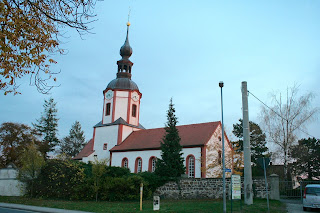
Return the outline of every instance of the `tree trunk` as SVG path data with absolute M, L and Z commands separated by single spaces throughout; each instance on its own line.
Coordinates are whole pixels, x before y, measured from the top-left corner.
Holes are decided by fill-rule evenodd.
M 33 198 L 33 191 L 34 185 L 34 181 L 32 179 L 31 190 L 31 198 Z
M 285 149 L 284 156 L 284 177 L 286 181 L 288 178 L 287 163 L 287 152 Z

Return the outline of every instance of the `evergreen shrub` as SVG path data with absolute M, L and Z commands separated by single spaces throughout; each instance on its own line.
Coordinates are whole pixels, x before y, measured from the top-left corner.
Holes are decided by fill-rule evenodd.
M 141 172 L 143 173 L 139 173 L 139 174 L 142 178 L 147 184 L 148 190 L 150 190 L 153 194 L 157 188 L 163 185 L 167 182 L 171 180 L 171 179 L 165 176 L 160 176 L 154 173 L 148 172 Z
M 87 163 L 89 164 L 68 160 L 60 160 L 54 159 L 52 160 L 47 160 L 36 180 L 35 189 L 35 196 L 38 197 L 55 199 L 76 200 L 95 200 L 94 181 L 94 176 L 92 173 L 92 163 Z M 101 185 L 101 189 L 99 189 L 99 200 L 110 201 L 133 200 L 139 200 L 140 196 L 140 184 L 143 183 L 143 195 L 144 199 L 151 199 L 154 191 L 160 186 L 169 181 L 164 177 L 160 177 L 154 173 L 146 172 L 135 174 L 130 173 L 130 170 L 126 168 L 114 167 L 107 166 L 102 177 Z
M 78 192 L 83 190 L 81 190 L 85 182 L 85 177 L 84 170 L 79 163 L 73 161 L 61 160 L 53 159 L 55 160 L 47 160 L 45 165 L 43 166 L 39 175 L 37 179 L 37 183 L 35 187 L 35 195 L 39 197 L 53 198 L 64 199 L 74 199 Z
M 111 201 L 128 200 L 138 200 L 140 196 L 140 184 L 143 183 L 145 187 L 147 185 L 140 176 L 136 175 L 129 175 L 131 176 L 115 177 L 107 177 L 104 182 L 102 187 L 102 191 L 100 195 L 103 201 L 104 200 Z M 149 190 L 144 190 L 145 197 L 150 196 L 150 192 Z M 144 188 L 148 189 L 148 187 Z
M 106 169 L 106 173 L 105 175 L 109 177 L 120 177 L 127 176 L 131 174 L 129 169 L 128 168 L 120 167 L 111 166 L 107 166 Z

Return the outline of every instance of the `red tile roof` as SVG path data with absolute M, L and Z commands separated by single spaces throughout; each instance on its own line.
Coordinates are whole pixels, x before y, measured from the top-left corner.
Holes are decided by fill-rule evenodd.
M 72 159 L 75 160 L 80 160 L 84 157 L 87 157 L 94 152 L 93 147 L 93 139 L 91 139 L 84 147 L 80 153 Z
M 150 129 L 135 131 L 130 134 L 120 145 L 116 146 L 109 151 L 113 152 L 126 151 L 141 150 L 156 149 L 160 149 L 160 145 L 163 138 L 165 134 L 165 128 L 158 128 L 156 129 Z M 209 140 L 217 128 L 222 123 L 218 122 L 211 122 L 207 123 L 196 124 L 177 126 L 178 131 L 181 138 L 180 144 L 184 147 L 201 146 L 206 144 Z

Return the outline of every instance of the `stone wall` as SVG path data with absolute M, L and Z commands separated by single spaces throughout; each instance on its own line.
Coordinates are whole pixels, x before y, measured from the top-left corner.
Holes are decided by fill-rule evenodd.
M 18 174 L 18 172 L 14 165 L 13 164 L 9 164 L 7 168 L 0 169 L 0 196 L 21 196 L 24 194 L 22 184 L 16 178 Z
M 222 179 L 218 178 L 194 178 L 196 179 L 188 178 L 184 178 L 176 182 L 169 182 L 164 185 L 160 187 L 156 190 L 155 195 L 159 195 L 163 198 L 174 199 L 191 199 L 208 198 L 217 199 L 222 198 L 223 192 L 223 183 Z M 261 178 L 253 178 L 253 188 L 254 196 L 258 198 L 266 198 L 266 193 L 265 180 L 262 176 Z M 280 199 L 276 197 L 279 192 L 279 188 L 275 182 L 273 181 L 279 178 L 274 176 L 272 178 L 271 176 L 266 179 L 268 179 L 268 189 L 269 195 L 274 195 L 269 199 Z M 226 181 L 226 189 L 227 197 L 231 196 L 230 187 L 230 177 Z M 242 190 L 243 188 L 243 178 L 242 180 Z M 242 192 L 242 198 L 243 196 L 243 190 Z M 273 186 L 273 188 L 270 187 Z

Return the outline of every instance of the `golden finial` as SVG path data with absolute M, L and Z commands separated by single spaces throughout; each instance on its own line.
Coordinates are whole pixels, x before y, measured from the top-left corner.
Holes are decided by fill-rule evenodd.
M 130 22 L 127 22 L 127 26 L 130 26 Z

